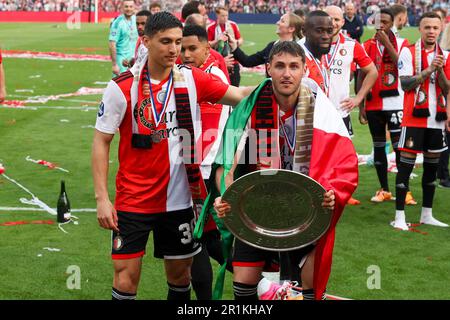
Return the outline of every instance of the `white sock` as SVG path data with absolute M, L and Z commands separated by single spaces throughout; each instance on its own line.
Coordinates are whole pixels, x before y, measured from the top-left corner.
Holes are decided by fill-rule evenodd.
M 447 227 L 450 225 L 441 222 L 436 219 L 432 216 L 432 208 L 430 208 L 422 207 L 421 217 L 420 219 L 420 223 L 425 224 L 442 227 Z
M 406 223 L 405 214 L 404 210 L 396 210 L 395 221 L 394 221 L 390 224 L 395 228 L 402 229 L 400 230 L 408 231 L 409 229 Z

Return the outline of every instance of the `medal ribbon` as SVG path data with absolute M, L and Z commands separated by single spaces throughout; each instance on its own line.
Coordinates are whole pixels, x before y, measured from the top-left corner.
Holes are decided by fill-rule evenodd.
M 330 75 L 329 71 L 330 70 L 325 67 L 324 67 L 322 62 L 313 56 L 311 52 L 309 50 L 305 44 L 304 49 L 305 47 L 305 52 L 309 59 L 312 59 L 321 73 L 323 80 L 324 88 L 323 88 L 326 95 L 328 96 L 329 92 Z
M 162 103 L 163 107 L 160 113 L 158 113 L 154 99 L 150 75 L 149 71 L 147 69 L 147 73 L 146 75 L 150 90 L 150 98 L 152 107 L 152 111 L 155 121 L 155 127 L 156 129 L 159 125 L 161 120 L 161 115 L 163 115 L 164 114 L 170 99 L 168 99 L 169 95 L 172 90 L 173 81 L 173 72 L 171 71 L 168 82 L 166 91 Z
M 284 123 L 281 119 L 281 116 L 279 120 L 280 124 L 282 130 L 286 141 L 289 147 L 291 154 L 294 154 L 296 139 L 296 126 L 297 128 L 296 110 L 295 110 L 292 116 L 293 118 L 293 122 L 292 135 L 291 133 L 292 139 L 287 133 Z
M 339 38 L 336 43 L 333 50 L 330 54 L 325 55 L 326 65 L 327 69 L 331 68 L 331 66 L 339 49 L 340 44 L 341 40 L 341 34 L 339 34 Z

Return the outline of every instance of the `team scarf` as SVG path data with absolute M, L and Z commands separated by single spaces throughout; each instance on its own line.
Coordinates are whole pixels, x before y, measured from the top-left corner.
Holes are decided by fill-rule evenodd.
M 416 89 L 416 97 L 413 112 L 413 116 L 421 118 L 425 118 L 430 116 L 429 103 L 429 98 L 428 94 L 430 85 L 430 76 Z M 428 69 L 428 60 L 426 51 L 423 46 L 422 40 L 420 39 L 414 44 L 414 66 L 416 75 L 420 74 L 422 70 Z M 436 72 L 435 88 L 436 88 L 436 121 L 443 121 L 447 119 L 445 100 L 442 90 L 437 82 L 438 80 L 438 72 Z M 444 54 L 438 43 L 435 43 L 435 56 Z
M 163 119 L 172 94 L 175 96 L 176 110 L 176 115 L 179 128 L 184 130 L 179 131 L 183 135 L 182 144 L 182 153 L 187 175 L 193 202 L 193 208 L 197 218 L 200 214 L 201 208 L 207 195 L 206 187 L 201 175 L 199 164 L 197 157 L 198 153 L 194 131 L 194 127 L 187 85 L 183 75 L 178 66 L 174 66 L 169 77 L 166 90 L 160 92 L 161 96 L 166 96 L 162 100 L 162 110 L 158 113 L 154 100 L 153 92 L 148 92 L 151 88 L 147 74 L 147 62 L 141 70 L 139 78 L 137 104 L 131 104 L 133 139 L 137 136 L 143 136 L 146 143 L 160 142 L 164 137 L 157 129 L 160 123 Z M 141 121 L 137 121 L 139 111 L 144 112 L 144 109 L 148 109 L 148 114 L 147 118 L 149 122 L 146 127 Z
M 215 66 L 215 67 L 219 68 L 218 62 L 213 55 L 209 54 L 203 64 L 199 66 L 199 69 L 207 73 L 211 73 L 211 69 Z M 210 215 L 207 221 L 204 226 L 204 231 L 207 232 L 214 230 L 217 230 L 217 227 L 212 216 Z M 210 108 L 217 109 L 221 110 L 226 107 L 227 109 L 230 108 L 222 105 L 206 103 L 201 103 L 200 108 L 201 112 Z M 222 120 L 221 116 L 219 122 L 219 127 L 225 125 L 224 123 L 220 123 L 220 120 Z M 202 129 L 202 140 L 204 133 Z M 203 149 L 203 142 L 201 147 Z M 203 157 L 207 157 L 204 154 Z M 211 148 L 212 150 L 214 143 Z
M 315 298 L 320 300 L 325 290 L 331 270 L 335 231 L 335 226 L 348 200 L 356 188 L 358 177 L 358 170 L 356 153 L 340 116 L 320 88 L 316 99 L 310 89 L 302 85 L 300 89 L 300 95 L 296 109 L 296 135 L 293 171 L 302 172 L 306 165 L 310 177 L 316 180 L 327 190 L 335 189 L 336 203 L 330 227 L 326 234 L 319 239 L 316 244 L 314 279 Z M 236 179 L 249 171 L 271 168 L 279 168 L 281 162 L 279 148 L 278 107 L 273 98 L 272 83 L 270 79 L 266 79 L 246 98 L 240 102 L 228 119 L 222 140 L 222 146 L 213 165 L 211 176 L 216 177 L 216 171 L 220 166 L 224 169 L 220 181 L 220 188 L 216 189 L 216 184 L 212 180 L 210 193 L 207 198 L 194 232 L 194 239 L 200 239 L 204 223 L 211 213 L 222 235 L 223 247 L 223 254 L 226 261 L 230 253 L 234 238 L 224 225 L 223 220 L 218 218 L 213 206 L 214 200 L 226 191 L 225 180 L 228 175 L 233 173 L 232 169 L 237 161 L 238 147 L 245 136 L 249 121 L 257 136 L 257 160 L 255 165 L 237 165 L 233 178 Z M 225 277 L 226 262 L 220 267 L 216 281 L 213 295 L 213 299 L 221 299 Z M 320 127 L 330 131 L 316 130 L 316 120 L 320 120 Z M 337 134 L 330 134 L 333 130 L 341 132 L 344 136 Z M 308 138 L 308 130 L 313 132 Z M 309 113 L 313 113 L 313 117 L 309 117 Z M 312 140 L 315 142 L 311 149 Z M 320 115 L 316 112 L 320 109 Z
M 371 101 L 372 95 L 378 94 L 378 96 L 382 98 L 399 96 L 398 86 L 399 84 L 398 65 L 393 61 L 385 47 L 382 52 L 380 42 L 375 39 L 371 39 L 371 46 L 368 55 L 375 63 L 378 70 L 379 76 L 372 89 L 371 95 L 367 98 Z M 390 30 L 388 34 L 390 42 L 393 46 L 395 51 L 398 52 L 398 44 L 394 33 Z

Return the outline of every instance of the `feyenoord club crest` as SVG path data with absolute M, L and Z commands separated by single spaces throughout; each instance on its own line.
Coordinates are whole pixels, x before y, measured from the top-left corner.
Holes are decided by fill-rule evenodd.
M 341 48 L 339 52 L 341 56 L 345 56 L 347 53 L 346 49 L 342 48 L 342 50 Z
M 121 249 L 123 246 L 124 242 L 122 237 L 118 235 L 118 236 L 115 237 L 113 241 L 113 249 L 117 251 Z
M 394 84 L 395 82 L 395 76 L 394 74 L 389 72 L 385 72 L 383 76 L 383 84 L 386 86 L 390 86 Z
M 414 142 L 412 137 L 410 137 L 406 142 L 406 144 L 405 144 L 407 148 L 412 148 L 414 146 Z
M 134 116 L 139 119 L 142 124 L 146 127 L 153 130 L 154 126 L 152 119 L 151 102 L 149 98 L 143 100 L 141 104 L 137 110 L 137 115 Z
M 427 99 L 427 95 L 426 92 L 424 92 L 421 88 L 418 93 L 417 104 L 421 104 L 425 103 Z

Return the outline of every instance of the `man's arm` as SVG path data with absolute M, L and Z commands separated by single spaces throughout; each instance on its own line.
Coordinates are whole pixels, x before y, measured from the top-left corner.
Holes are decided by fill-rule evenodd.
M 368 65 L 360 69 L 361 71 L 360 73 L 362 78 L 359 81 L 361 82 L 357 85 L 358 89 L 357 94 L 354 98 L 348 98 L 341 102 L 341 106 L 344 110 L 349 111 L 358 106 L 364 101 L 364 99 L 371 89 L 375 83 L 378 77 L 378 73 L 376 68 L 373 62 Z
M 120 69 L 117 63 L 116 57 L 117 59 L 116 42 L 114 41 L 109 41 L 109 49 L 110 55 L 112 62 L 112 72 L 117 75 L 119 75 L 120 71 Z
M 252 67 L 260 65 L 266 63 L 266 60 L 269 55 L 269 53 L 273 46 L 274 42 L 270 42 L 264 49 L 253 54 L 248 56 L 237 46 L 236 40 L 230 41 L 230 45 L 234 59 L 238 61 L 242 66 L 247 67 Z
M 5 100 L 6 96 L 6 90 L 5 77 L 4 72 L 3 63 L 0 63 L 0 102 L 2 102 Z
M 390 41 L 389 37 L 384 31 L 380 30 L 379 29 L 376 33 L 375 38 L 376 39 L 384 46 L 392 60 L 396 65 L 398 62 L 399 54 Z
M 239 102 L 249 95 L 256 88 L 255 86 L 249 87 L 238 87 L 232 86 L 230 85 L 227 90 L 225 94 L 218 102 L 219 104 L 223 104 L 232 106 L 236 106 Z
M 421 71 L 419 74 L 412 76 L 400 76 L 401 85 L 403 90 L 405 91 L 409 91 L 414 90 L 428 78 L 435 71 L 430 68 L 431 66 L 426 69 Z
M 118 233 L 118 222 L 117 213 L 109 198 L 108 189 L 109 150 L 111 142 L 114 136 L 113 134 L 108 134 L 95 130 L 92 148 L 92 171 L 95 193 L 95 198 L 97 202 L 97 216 L 100 226 L 106 229 L 114 230 Z
M 359 121 L 362 125 L 366 125 L 368 124 L 367 115 L 365 109 L 365 104 L 366 100 L 364 99 L 359 103 L 358 108 L 359 106 Z M 355 79 L 356 83 L 356 89 L 358 93 L 361 89 L 363 81 L 364 82 L 366 74 L 362 72 L 359 72 L 357 78 Z
M 438 76 L 438 84 L 439 86 L 442 90 L 444 95 L 447 96 L 449 92 L 450 86 L 450 82 L 447 78 L 442 68 L 437 72 Z

